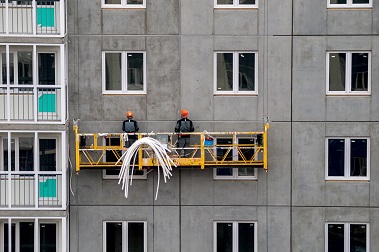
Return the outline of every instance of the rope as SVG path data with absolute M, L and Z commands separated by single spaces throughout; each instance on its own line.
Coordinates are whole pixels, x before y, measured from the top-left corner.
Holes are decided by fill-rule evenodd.
M 130 186 L 132 185 L 132 181 L 134 168 L 136 159 L 138 154 L 138 150 L 145 145 L 147 145 L 153 150 L 158 161 L 158 176 L 157 187 L 156 191 L 155 200 L 157 200 L 160 182 L 160 170 L 162 170 L 164 181 L 166 184 L 168 179 L 172 176 L 172 165 L 176 166 L 167 153 L 168 149 L 163 146 L 160 142 L 153 138 L 149 137 L 145 137 L 138 140 L 131 145 L 128 149 L 120 158 L 117 163 L 122 160 L 122 164 L 118 178 L 119 178 L 118 184 L 122 184 L 122 190 L 125 190 L 124 194 L 126 198 L 128 198 L 129 186 L 129 179 L 130 181 Z M 129 172 L 132 168 L 131 173 Z

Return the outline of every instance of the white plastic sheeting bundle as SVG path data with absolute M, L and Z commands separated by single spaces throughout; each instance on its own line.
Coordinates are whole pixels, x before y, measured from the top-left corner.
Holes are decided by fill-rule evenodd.
M 159 189 L 160 181 L 160 168 L 162 171 L 165 184 L 172 175 L 172 165 L 176 166 L 167 153 L 169 150 L 158 141 L 150 137 L 145 137 L 138 140 L 131 145 L 126 152 L 122 155 L 117 163 L 122 159 L 122 164 L 118 178 L 119 178 L 118 184 L 122 183 L 122 190 L 125 190 L 125 197 L 128 198 L 129 182 L 130 179 L 130 187 L 132 184 L 133 173 L 135 165 L 135 161 L 138 155 L 138 151 L 142 146 L 147 145 L 154 151 L 154 156 L 158 161 L 158 179 L 155 200 L 157 199 Z M 133 159 L 133 162 L 130 161 Z

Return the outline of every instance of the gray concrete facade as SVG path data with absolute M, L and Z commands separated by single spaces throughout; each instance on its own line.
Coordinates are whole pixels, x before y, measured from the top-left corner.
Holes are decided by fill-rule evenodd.
M 175 169 L 172 178 L 165 184 L 161 182 L 158 199 L 154 200 L 158 172 L 152 171 L 145 180 L 134 180 L 127 200 L 116 180 L 103 179 L 103 170 L 82 170 L 72 177 L 71 186 L 75 195 L 70 194 L 70 252 L 103 252 L 103 221 L 146 221 L 149 252 L 214 252 L 214 221 L 253 221 L 257 223 L 257 235 L 258 251 L 273 252 L 325 251 L 325 222 L 361 222 L 369 224 L 369 251 L 379 251 L 379 243 L 376 238 L 379 234 L 379 173 L 376 168 L 379 164 L 377 153 L 379 149 L 379 73 L 379 12 L 379 2 L 373 1 L 373 8 L 327 9 L 327 0 L 260 0 L 257 9 L 214 9 L 214 0 L 146 0 L 146 9 L 102 9 L 101 0 L 68 0 L 68 51 L 69 109 L 70 119 L 80 118 L 80 131 L 84 133 L 107 132 L 119 132 L 127 110 L 132 110 L 140 126 L 140 132 L 173 132 L 181 108 L 188 109 L 196 131 L 257 131 L 262 129 L 265 116 L 270 118 L 269 143 L 269 171 L 259 170 L 257 180 L 214 180 L 212 169 Z M 371 51 L 371 95 L 326 95 L 326 55 L 327 51 Z M 330 181 L 325 179 L 325 142 L 327 137 L 368 137 L 370 141 L 370 179 L 366 181 Z M 102 95 L 102 51 L 146 51 L 146 95 Z M 255 51 L 258 56 L 258 95 L 214 95 L 214 51 Z M 70 137 L 71 160 L 74 160 L 74 139 L 72 131 Z

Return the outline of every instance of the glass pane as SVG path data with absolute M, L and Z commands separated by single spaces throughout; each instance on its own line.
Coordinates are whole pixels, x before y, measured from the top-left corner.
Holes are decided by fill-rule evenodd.
M 55 54 L 53 53 L 38 53 L 38 76 L 39 80 L 38 84 L 47 85 L 55 85 Z
M 228 138 L 230 139 L 216 139 L 217 143 L 216 156 L 217 154 L 217 160 L 232 161 L 233 159 L 233 152 L 232 139 Z M 232 176 L 233 174 L 233 168 L 217 168 L 216 172 L 217 176 Z
M 233 4 L 233 0 L 217 0 L 217 3 L 218 5 L 223 4 L 231 4 L 232 5 Z
M 233 168 L 217 168 L 216 173 L 217 176 L 232 176 L 233 174 Z
M 217 91 L 232 91 L 233 89 L 233 53 L 217 53 Z
M 254 91 L 255 89 L 255 53 L 239 53 L 239 91 Z
M 350 165 L 350 175 L 353 176 L 367 176 L 367 140 L 365 139 L 351 139 L 351 151 L 350 156 L 351 154 Z
M 106 252 L 122 252 L 122 223 L 106 223 Z
M 346 62 L 346 53 L 330 53 L 329 56 L 329 90 L 332 91 L 345 91 L 345 84 Z
M 241 5 L 246 4 L 251 4 L 249 5 L 254 4 L 255 4 L 255 0 L 239 0 L 239 4 Z
M 233 224 L 231 223 L 217 223 L 217 248 L 217 252 L 232 252 L 233 246 Z
M 2 82 L 3 84 L 7 84 L 7 67 L 6 54 L 4 51 L 2 54 Z M 10 84 L 14 84 L 14 53 L 9 53 L 9 65 L 10 71 L 9 69 L 10 77 Z
M 106 90 L 121 90 L 121 53 L 106 53 L 105 56 L 105 80 Z
M 22 49 L 25 51 L 19 51 L 17 52 L 18 66 L 18 84 L 33 84 L 33 72 L 32 53 L 32 49 L 28 50 Z
M 144 223 L 128 223 L 128 252 L 144 252 Z
M 328 251 L 333 252 L 344 252 L 344 224 L 328 224 Z
M 254 236 L 254 223 L 239 223 L 238 226 L 238 251 L 250 252 L 254 252 L 254 241 L 255 243 Z
M 249 139 L 238 139 L 239 147 L 240 151 L 238 153 L 238 160 L 241 161 L 245 160 L 247 161 L 251 161 L 254 155 L 255 150 L 254 149 L 255 140 L 251 138 Z M 251 167 L 242 167 L 238 168 L 238 176 L 254 176 L 255 174 L 255 168 Z M 242 151 L 242 156 L 241 154 Z
M 350 227 L 350 251 L 354 252 L 352 251 L 366 252 L 367 245 L 366 236 L 366 225 L 358 224 L 351 224 Z
M 353 4 L 369 4 L 369 0 L 353 0 Z
M 121 4 L 121 0 L 105 0 L 105 4 Z
M 9 248 L 9 238 L 8 227 L 8 223 L 4 223 L 4 251 L 8 252 Z M 11 243 L 11 252 L 15 252 L 15 234 L 16 236 L 15 229 L 15 225 L 13 222 L 11 225 L 11 238 L 12 236 Z
M 34 252 L 34 223 L 32 222 L 20 222 L 20 252 Z
M 4 157 L 4 171 L 8 171 L 8 139 L 3 139 Z M 12 138 L 11 141 L 11 161 L 10 163 L 11 167 L 11 171 L 15 171 L 15 139 Z
M 43 252 L 56 252 L 57 243 L 56 238 L 56 224 L 52 223 L 41 223 L 40 226 L 40 251 Z
M 347 4 L 347 0 L 330 0 L 330 4 Z
M 127 4 L 143 4 L 143 0 L 127 0 Z
M 33 137 L 20 137 L 19 140 L 19 170 L 22 171 L 33 171 L 34 169 L 34 157 L 33 153 L 34 139 Z
M 56 171 L 56 140 L 54 139 L 40 139 L 39 142 L 39 151 L 40 171 Z
M 143 78 L 144 74 L 143 69 L 143 54 L 141 53 L 128 53 L 127 56 L 127 63 L 128 61 L 127 70 L 127 81 L 128 79 L 127 85 L 127 89 L 130 90 L 143 90 Z
M 351 83 L 352 83 L 351 87 L 351 91 L 368 91 L 368 53 L 353 53 L 352 56 L 352 70 Z
M 344 161 L 345 151 L 345 140 L 343 139 L 329 139 L 328 142 L 328 176 L 344 176 Z

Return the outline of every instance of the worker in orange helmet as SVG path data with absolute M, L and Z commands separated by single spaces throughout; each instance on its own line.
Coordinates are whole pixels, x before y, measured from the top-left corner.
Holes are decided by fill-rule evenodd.
M 125 147 L 129 148 L 137 139 L 137 135 L 133 133 L 137 133 L 139 130 L 138 124 L 137 121 L 133 120 L 133 112 L 129 111 L 128 110 L 126 114 L 127 120 L 124 120 L 122 126 L 122 130 L 127 133 L 128 133 L 128 139 L 125 143 Z
M 188 110 L 182 108 L 181 113 L 181 119 L 177 121 L 176 125 L 175 130 L 176 133 L 180 133 L 178 135 L 177 148 L 181 148 L 180 155 L 181 157 L 186 156 L 188 151 L 183 150 L 185 147 L 189 147 L 190 143 L 190 135 L 188 134 L 184 134 L 182 133 L 188 132 L 192 132 L 194 131 L 194 127 L 192 122 L 188 117 Z

